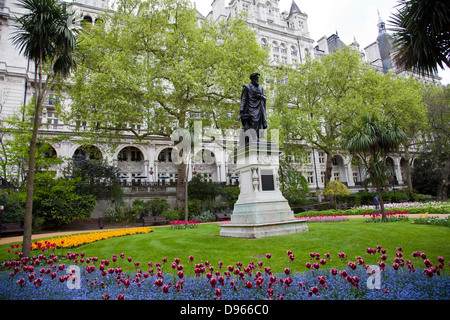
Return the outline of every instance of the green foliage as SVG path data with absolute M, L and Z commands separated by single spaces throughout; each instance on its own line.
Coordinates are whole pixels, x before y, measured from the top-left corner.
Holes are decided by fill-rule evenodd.
M 285 155 L 280 161 L 279 173 L 280 189 L 283 195 L 288 201 L 291 206 L 295 206 L 304 201 L 309 191 L 309 187 L 306 178 L 302 174 L 299 169 L 296 165 L 289 162 Z
M 227 198 L 231 208 L 233 208 L 235 203 L 238 199 L 240 192 L 240 188 L 236 186 L 228 186 L 224 188 L 225 194 L 223 195 Z
M 394 61 L 400 66 L 424 74 L 437 74 L 438 68 L 438 64 L 443 70 L 445 66 L 450 67 L 448 44 L 448 40 L 450 36 L 450 32 L 447 27 L 450 23 L 450 8 L 448 1 L 442 0 L 400 0 L 391 21 L 393 28 Z
M 0 126 L 6 130 L 0 132 L 0 176 L 14 185 L 20 187 L 19 182 L 25 183 L 28 169 L 30 143 L 32 136 L 32 123 L 33 113 L 31 102 L 29 105 L 21 106 L 17 113 L 5 118 L 0 121 Z M 52 145 L 60 142 L 67 137 L 62 134 L 55 137 L 50 137 L 46 135 L 40 136 L 36 144 L 35 157 L 35 171 L 41 171 L 52 170 L 58 165 L 62 163 L 62 159 L 56 156 L 53 152 Z
M 323 192 L 325 196 L 330 195 L 334 196 L 341 195 L 348 195 L 350 194 L 350 190 L 343 184 L 340 182 L 336 180 L 331 180 L 326 186 Z
M 336 203 L 345 203 L 352 206 L 373 205 L 373 199 L 377 193 L 371 192 L 361 192 L 347 195 L 336 195 Z M 410 190 L 394 190 L 396 191 L 382 192 L 382 196 L 385 201 L 394 203 L 406 200 L 413 201 L 419 201 L 421 195 L 408 191 Z
M 9 194 L 2 192 L 0 195 L 0 205 L 4 205 L 4 210 L 2 214 L 2 223 L 23 223 L 24 210 L 23 206 L 17 198 L 15 194 Z
M 292 68 L 281 68 L 275 75 L 278 81 L 275 87 L 275 108 L 270 117 L 270 125 L 277 127 L 280 131 L 280 144 L 287 156 L 301 156 L 311 152 L 309 148 L 305 149 L 301 147 L 306 144 L 322 151 L 327 154 L 325 184 L 329 182 L 332 166 L 331 159 L 333 155 L 340 151 L 343 133 L 353 116 L 364 109 L 365 105 L 364 100 L 365 96 L 364 91 L 365 84 L 364 77 L 371 70 L 368 66 L 362 63 L 358 52 L 348 47 L 331 54 L 327 55 L 319 59 L 306 59 L 303 63 Z
M 198 199 L 192 199 L 194 200 L 188 201 L 188 214 L 189 216 L 196 215 L 200 214 L 202 210 L 202 201 Z
M 144 215 L 149 215 L 158 216 L 162 215 L 163 212 L 170 208 L 170 205 L 165 198 L 156 197 L 146 201 L 145 207 L 147 208 Z
M 214 222 L 218 220 L 217 219 L 214 213 L 208 210 L 205 211 L 198 215 L 193 216 L 192 219 L 195 220 L 196 220 L 200 223 L 210 222 Z
M 414 219 L 412 223 L 417 224 L 433 225 L 440 226 L 450 227 L 450 216 L 443 218 L 434 217 L 430 216 L 431 217 L 422 217 L 415 219 Z
M 140 217 L 141 211 L 138 205 L 133 206 L 109 207 L 103 214 L 103 216 L 107 222 L 115 223 L 119 223 L 123 225 L 128 225 L 137 221 Z
M 184 220 L 184 211 L 182 213 L 180 210 L 173 209 L 169 210 L 166 210 L 160 214 L 163 216 L 167 217 L 168 221 Z M 181 217 L 182 215 L 183 217 Z
M 80 36 L 79 65 L 72 79 L 70 94 L 73 103 L 70 111 L 64 115 L 80 124 L 83 120 L 92 133 L 102 132 L 112 138 L 120 136 L 121 131 L 130 131 L 139 140 L 150 134 L 168 136 L 177 128 L 187 128 L 187 120 L 193 112 L 211 115 L 206 121 L 216 127 L 229 127 L 238 122 L 227 115 L 240 106 L 229 102 L 239 100 L 242 85 L 246 83 L 251 73 L 264 67 L 268 61 L 268 54 L 257 42 L 255 34 L 241 18 L 231 18 L 215 24 L 207 20 L 199 26 L 195 9 L 189 1 L 159 0 L 139 1 L 119 1 L 114 13 L 107 12 L 100 18 L 105 22 L 86 29 Z M 140 133 L 132 129 L 134 125 L 140 125 Z
M 33 202 L 33 216 L 43 218 L 46 224 L 55 224 L 59 226 L 73 221 L 78 219 L 90 217 L 96 205 L 96 200 L 94 196 L 90 195 L 76 193 L 76 189 L 81 181 L 77 179 L 69 180 L 62 178 L 54 178 L 49 174 L 36 174 L 37 178 L 35 184 Z M 22 202 L 26 197 L 25 193 L 21 192 Z
M 214 200 L 218 196 L 224 194 L 224 190 L 222 186 L 218 183 L 209 181 L 203 179 L 198 175 L 194 175 L 188 185 L 188 197 L 191 199 L 205 200 L 209 199 L 210 200 Z
M 71 179 L 79 179 L 80 183 L 76 189 L 76 193 L 83 194 L 93 195 L 97 198 L 106 199 L 119 204 L 123 201 L 123 191 L 118 177 L 119 173 L 119 169 L 114 166 L 110 166 L 105 162 L 101 160 L 87 159 L 81 156 L 73 158 L 69 164 L 66 172 L 66 176 Z

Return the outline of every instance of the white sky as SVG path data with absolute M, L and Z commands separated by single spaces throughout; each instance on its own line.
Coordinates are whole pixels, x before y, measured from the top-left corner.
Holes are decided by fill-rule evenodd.
M 378 30 L 377 26 L 378 20 L 378 10 L 388 29 L 392 26 L 389 23 L 390 17 L 396 10 L 397 0 L 379 0 L 375 1 L 371 0 L 317 0 L 313 1 L 299 0 L 295 0 L 300 10 L 308 15 L 308 26 L 311 38 L 316 41 L 323 36 L 329 36 L 337 32 L 341 40 L 346 44 L 350 44 L 355 37 L 362 49 L 375 41 L 378 35 Z M 198 10 L 205 16 L 211 11 L 211 4 L 214 0 L 190 0 L 195 3 Z M 442 77 L 441 84 L 450 84 L 450 69 L 443 70 L 438 67 L 440 77 Z M 281 12 L 290 10 L 292 0 L 279 0 L 279 8 Z M 224 0 L 227 6 L 230 0 Z

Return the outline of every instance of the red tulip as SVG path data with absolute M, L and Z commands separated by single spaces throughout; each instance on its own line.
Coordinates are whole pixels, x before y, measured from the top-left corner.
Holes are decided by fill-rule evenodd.
M 118 296 L 118 300 L 124 300 L 124 294 L 119 294 Z

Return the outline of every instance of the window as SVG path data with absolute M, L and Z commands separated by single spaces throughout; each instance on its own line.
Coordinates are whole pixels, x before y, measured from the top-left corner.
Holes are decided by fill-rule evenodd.
M 158 157 L 158 161 L 161 162 L 172 162 L 171 154 L 172 150 L 172 148 L 166 148 L 159 153 Z
M 321 164 L 325 163 L 325 153 L 323 152 L 319 152 L 319 163 Z
M 138 148 L 134 147 L 126 147 L 119 152 L 118 156 L 118 160 L 121 161 L 129 161 L 138 162 L 143 161 L 143 155 L 141 151 Z
M 307 180 L 309 184 L 313 184 L 314 183 L 314 179 L 313 172 L 307 172 Z
M 291 47 L 291 48 L 290 52 L 292 56 L 297 56 L 297 51 L 295 47 Z

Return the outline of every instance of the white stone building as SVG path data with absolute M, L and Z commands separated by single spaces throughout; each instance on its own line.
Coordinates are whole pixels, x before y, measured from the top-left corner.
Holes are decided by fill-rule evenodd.
M 199 20 L 210 19 L 215 21 L 233 16 L 243 11 L 248 12 L 248 24 L 257 31 L 257 35 L 262 46 L 270 48 L 271 65 L 301 63 L 307 56 L 318 57 L 332 52 L 344 45 L 337 35 L 321 38 L 316 42 L 310 37 L 307 14 L 301 11 L 294 0 L 289 10 L 279 8 L 279 0 L 232 0 L 227 3 L 223 0 L 213 0 L 211 12 L 205 17 L 198 13 Z M 99 157 L 119 167 L 124 182 L 131 184 L 176 183 L 177 178 L 177 167 L 171 160 L 170 151 L 174 143 L 166 138 L 149 138 L 143 143 L 136 143 L 133 137 L 126 139 L 111 153 L 102 145 L 83 146 L 74 134 L 71 126 L 61 122 L 54 107 L 58 97 L 50 95 L 43 108 L 41 119 L 42 126 L 39 135 L 57 136 L 63 133 L 72 135 L 71 139 L 52 145 L 55 153 L 60 157 L 69 158 L 80 153 L 88 157 Z M 10 41 L 16 17 L 23 13 L 14 4 L 16 0 L 0 0 L 0 100 L 1 104 L 0 115 L 2 119 L 17 113 L 21 105 L 27 104 L 33 96 L 33 64 L 22 57 Z M 205 143 L 202 151 L 212 160 L 190 166 L 189 177 L 193 174 L 201 174 L 208 180 L 225 184 L 235 183 L 234 170 L 235 165 L 223 148 Z M 360 188 L 364 174 L 362 167 L 354 166 L 349 157 L 336 155 L 333 159 L 332 179 L 339 180 L 355 190 Z M 325 154 L 312 149 L 309 162 L 302 168 L 312 190 L 322 189 L 325 169 Z M 74 0 L 72 6 L 86 23 L 95 23 L 98 14 L 103 10 L 108 8 L 108 0 Z M 399 184 L 403 183 L 403 159 L 393 156 L 389 161 Z M 365 49 L 368 57 L 377 56 L 372 45 Z M 373 64 L 381 66 L 383 62 L 378 58 L 373 58 Z
M 433 83 L 440 84 L 441 77 L 432 75 L 428 76 L 420 75 L 417 73 L 405 70 L 404 68 L 395 64 L 392 57 L 393 51 L 393 47 L 390 34 L 387 32 L 385 23 L 378 13 L 378 35 L 376 40 L 364 48 L 367 62 L 371 64 L 371 66 L 384 73 L 391 72 L 400 76 L 412 76 L 427 83 Z

